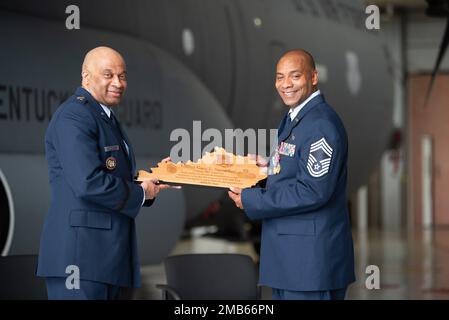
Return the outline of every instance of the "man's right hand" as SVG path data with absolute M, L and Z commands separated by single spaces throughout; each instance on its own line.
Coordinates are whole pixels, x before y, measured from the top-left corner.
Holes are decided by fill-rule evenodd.
M 145 194 L 145 200 L 151 200 L 155 198 L 160 191 L 161 190 L 165 189 L 170 188 L 170 186 L 165 184 L 157 184 L 159 180 L 155 179 L 151 179 L 153 180 L 146 180 L 141 183 L 142 188 L 143 187 Z
M 263 156 L 257 155 L 257 156 L 252 154 L 248 154 L 248 158 L 249 158 L 253 160 L 257 160 L 256 161 L 257 166 L 262 167 L 266 167 L 268 166 L 268 162 Z

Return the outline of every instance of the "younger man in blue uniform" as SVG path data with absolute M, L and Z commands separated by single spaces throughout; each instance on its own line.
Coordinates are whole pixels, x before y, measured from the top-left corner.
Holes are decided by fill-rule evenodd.
M 276 88 L 283 101 L 290 109 L 280 124 L 278 131 L 278 145 L 270 160 L 265 188 L 238 189 L 233 187 L 228 193 L 238 207 L 244 209 L 249 219 L 263 219 L 260 264 L 260 284 L 273 288 L 273 299 L 291 300 L 302 299 L 324 300 L 344 299 L 347 286 L 355 280 L 352 236 L 346 202 L 347 165 L 348 147 L 346 131 L 338 115 L 326 102 L 317 87 L 318 77 L 313 58 L 309 53 L 303 50 L 294 50 L 286 53 L 278 62 L 276 72 Z

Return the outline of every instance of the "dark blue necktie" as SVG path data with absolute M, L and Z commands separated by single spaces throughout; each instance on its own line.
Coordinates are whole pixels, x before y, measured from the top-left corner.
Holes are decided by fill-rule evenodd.
M 112 111 L 111 111 L 110 115 L 110 119 L 112 124 L 116 129 L 120 131 L 117 119 L 115 117 Z
M 291 123 L 292 122 L 291 119 L 290 113 L 291 115 L 290 111 L 287 115 L 286 123 L 286 127 L 288 127 Z
M 290 113 L 291 112 L 287 113 L 284 124 L 281 129 L 282 130 L 278 132 L 279 137 L 288 127 L 289 127 L 291 123 Z
M 120 127 L 118 121 L 114 115 L 115 114 L 111 111 L 110 115 L 110 119 L 113 126 L 116 130 L 121 138 L 122 144 L 122 148 L 124 148 L 125 152 L 126 155 L 129 156 L 128 150 L 125 146 L 126 143 L 122 132 Z

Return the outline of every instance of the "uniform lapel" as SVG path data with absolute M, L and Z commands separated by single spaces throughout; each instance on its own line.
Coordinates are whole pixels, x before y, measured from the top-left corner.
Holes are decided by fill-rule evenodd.
M 121 146 L 125 155 L 125 157 L 128 161 L 129 167 L 131 171 L 131 175 L 134 176 L 134 172 L 135 162 L 134 156 L 131 145 L 127 136 L 125 132 L 122 128 L 119 122 L 116 117 L 116 121 L 117 126 L 114 126 L 110 118 L 108 122 L 108 123 L 111 127 Z M 126 143 L 128 147 L 129 151 L 129 155 L 127 152 L 124 143 Z M 111 117 L 114 116 L 111 110 Z
M 136 163 L 135 162 L 135 157 L 132 146 L 128 137 L 126 133 L 119 122 L 117 122 L 118 125 L 122 135 L 123 139 L 127 145 L 129 150 L 129 155 L 127 155 L 130 162 L 131 172 L 134 177 Z
M 95 100 L 87 90 L 81 87 L 77 89 L 76 94 L 77 95 L 81 95 L 85 97 L 88 101 L 89 102 L 89 106 L 92 106 L 92 108 L 97 116 L 98 116 L 103 120 L 111 125 L 110 120 L 106 113 L 104 111 L 100 104 Z
M 110 118 L 104 111 L 100 104 L 96 101 L 86 89 L 81 87 L 76 90 L 76 95 L 81 95 L 85 97 L 89 101 L 89 105 L 93 107 L 94 112 L 108 125 L 119 143 L 125 154 L 125 156 L 128 160 L 130 165 L 131 173 L 134 176 L 135 168 L 135 160 L 133 151 L 130 143 L 128 138 L 117 121 L 119 128 L 115 128 Z M 127 143 L 129 150 L 129 155 L 127 154 L 125 146 L 123 144 L 123 139 Z
M 280 124 L 278 128 L 278 139 L 279 139 L 283 132 L 286 128 L 285 128 L 287 121 L 286 122 L 288 115 L 289 117 L 289 113 L 287 112 Z
M 95 114 L 108 124 L 108 125 L 112 130 L 117 139 L 120 141 L 121 139 L 120 137 L 114 128 L 114 127 L 111 120 L 108 116 L 104 111 L 100 104 L 94 99 L 88 91 L 81 87 L 77 90 L 76 94 L 78 94 L 82 95 L 87 99 Z
M 324 99 L 321 94 L 319 94 L 307 103 L 300 111 L 297 115 L 292 121 L 288 127 L 283 128 L 283 129 L 279 135 L 278 140 L 279 142 L 283 141 L 290 136 L 291 132 L 293 129 L 300 121 L 311 108 L 316 105 L 324 101 Z M 284 117 L 283 121 L 281 124 L 280 128 L 284 126 L 286 121 L 286 117 Z

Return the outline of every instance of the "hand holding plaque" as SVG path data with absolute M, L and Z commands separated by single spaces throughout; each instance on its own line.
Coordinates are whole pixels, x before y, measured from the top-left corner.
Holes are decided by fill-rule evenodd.
M 204 156 L 196 162 L 187 161 L 186 163 L 160 162 L 156 168 L 151 168 L 152 173 L 143 170 L 139 170 L 137 181 L 141 181 L 157 177 L 160 181 L 181 184 L 189 184 L 216 187 L 231 188 L 229 187 L 247 188 L 253 186 L 259 181 L 266 178 L 266 173 L 256 165 L 256 160 L 248 157 L 236 156 L 231 153 L 226 152 L 223 148 L 215 148 L 214 152 L 210 153 L 206 152 Z

